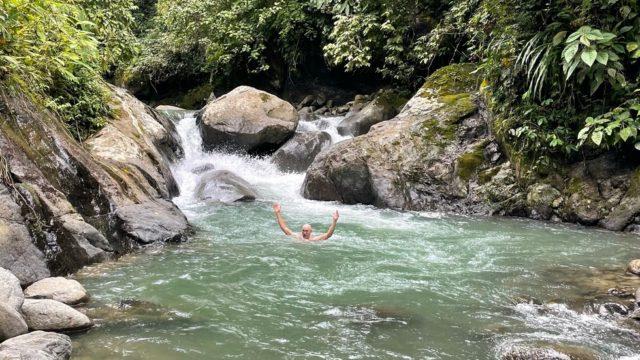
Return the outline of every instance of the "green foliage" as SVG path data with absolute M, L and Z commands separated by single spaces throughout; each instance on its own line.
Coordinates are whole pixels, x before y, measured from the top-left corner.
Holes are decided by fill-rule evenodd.
M 0 0 L 0 83 L 13 91 L 23 92 L 41 100 L 46 106 L 60 114 L 76 138 L 83 139 L 104 125 L 111 112 L 108 105 L 109 99 L 101 74 L 122 59 L 131 51 L 123 41 L 129 37 L 127 31 L 130 19 L 131 1 L 105 2 L 101 1 L 13 0 Z
M 638 135 L 640 128 L 640 101 L 637 99 L 632 99 L 604 114 L 594 117 L 587 117 L 584 126 L 578 134 L 579 144 L 582 145 L 586 143 L 600 147 L 608 148 L 613 147 L 622 146 L 626 144 L 634 144 L 635 149 L 640 150 L 640 138 Z

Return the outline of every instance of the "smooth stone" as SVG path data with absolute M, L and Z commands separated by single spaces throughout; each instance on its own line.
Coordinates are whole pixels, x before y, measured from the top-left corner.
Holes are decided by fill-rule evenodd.
M 225 149 L 254 154 L 265 154 L 273 152 L 293 135 L 298 124 L 299 118 L 297 111 L 291 104 L 271 94 L 248 86 L 241 86 L 207 104 L 197 117 L 197 121 L 203 140 L 203 146 L 208 150 Z
M 27 325 L 20 312 L 24 299 L 19 279 L 9 271 L 0 267 L 0 341 L 8 339 L 28 332 Z
M 621 315 L 626 315 L 629 313 L 629 309 L 625 306 L 621 304 L 615 303 L 606 303 L 599 306 L 598 313 L 601 315 L 612 315 L 616 314 Z
M 27 298 L 42 298 L 55 300 L 70 305 L 74 305 L 88 300 L 89 296 L 83 286 L 75 280 L 67 279 L 63 277 L 53 277 L 49 278 L 43 279 L 31 285 L 25 289 L 24 294 Z
M 192 170 L 191 168 L 191 173 L 198 175 L 205 173 L 212 170 L 215 170 L 215 165 L 211 164 L 205 164 L 193 168 Z
M 252 201 L 257 198 L 257 194 L 250 183 L 228 170 L 218 170 L 209 172 L 203 175 L 196 186 L 194 193 L 196 198 L 200 200 L 218 202 L 229 203 L 243 201 Z
M 306 170 L 320 152 L 331 144 L 331 138 L 329 134 L 323 131 L 298 132 L 292 138 L 273 154 L 272 161 L 277 165 L 279 169 L 285 171 L 302 172 Z
M 627 267 L 627 271 L 635 275 L 640 275 L 640 259 L 635 259 L 630 261 Z
M 156 242 L 160 243 L 167 242 L 180 242 L 186 240 L 186 234 L 190 228 L 187 220 L 183 213 L 172 203 L 165 200 L 157 199 L 154 201 L 150 201 L 139 204 L 132 204 L 118 208 L 115 213 L 119 225 L 126 237 L 140 244 L 148 244 Z
M 30 333 L 15 337 L 0 344 L 0 359 L 7 360 L 65 360 L 70 358 L 72 350 L 72 346 L 71 339 L 67 335 L 51 332 L 39 331 L 35 331 Z
M 87 316 L 66 304 L 54 300 L 46 299 L 25 299 L 22 310 L 28 326 L 30 330 L 61 331 L 72 331 L 88 329 L 92 326 L 92 322 Z

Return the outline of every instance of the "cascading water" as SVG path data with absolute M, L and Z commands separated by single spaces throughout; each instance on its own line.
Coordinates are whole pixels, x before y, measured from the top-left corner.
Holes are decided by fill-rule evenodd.
M 399 358 L 404 359 L 492 359 L 516 346 L 558 346 L 607 359 L 631 359 L 640 352 L 639 329 L 619 316 L 598 314 L 589 304 L 602 302 L 597 297 L 608 289 L 595 280 L 620 273 L 638 239 L 631 236 L 603 231 L 522 220 L 458 217 L 431 213 L 405 212 L 306 200 L 299 193 L 304 174 L 279 172 L 267 157 L 262 159 L 221 152 L 204 152 L 194 117 L 189 115 L 177 124 L 186 155 L 173 169 L 182 194 L 174 200 L 197 228 L 190 242 L 124 258 L 115 264 L 97 264 L 78 274 L 96 302 L 109 309 L 102 325 L 75 340 L 77 358 L 188 359 L 234 358 L 277 359 L 311 358 L 326 359 Z M 199 176 L 192 170 L 210 164 L 218 170 L 229 170 L 255 186 L 259 198 L 253 203 L 220 204 L 199 202 L 193 195 Z M 336 208 L 342 213 L 335 235 L 327 242 L 301 243 L 285 237 L 276 224 L 270 204 L 280 201 L 289 226 L 297 231 L 301 224 L 310 222 L 316 231 L 323 231 L 330 222 L 330 212 Z M 334 130 L 339 118 L 325 118 L 312 122 L 300 122 L 299 131 L 322 130 L 329 132 L 334 142 L 344 139 Z M 147 307 L 128 309 L 115 308 L 122 299 L 137 299 Z M 538 298 L 543 306 L 517 298 Z M 621 282 L 638 281 L 619 275 Z M 604 268 L 616 269 L 611 272 L 596 270 Z

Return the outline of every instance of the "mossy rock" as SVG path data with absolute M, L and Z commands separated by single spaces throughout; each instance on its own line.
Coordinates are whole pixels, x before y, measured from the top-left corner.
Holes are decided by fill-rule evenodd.
M 472 151 L 462 154 L 456 161 L 456 171 L 458 176 L 462 179 L 466 181 L 470 179 L 479 167 L 484 163 L 484 159 L 482 149 L 479 147 Z
M 470 93 L 476 91 L 478 87 L 478 79 L 476 75 L 471 73 L 477 68 L 474 64 L 468 63 L 461 63 L 459 64 L 453 64 L 439 69 L 429 76 L 422 87 L 423 90 L 432 91 L 438 96 L 441 97 L 463 93 Z M 427 93 L 422 96 L 431 95 Z

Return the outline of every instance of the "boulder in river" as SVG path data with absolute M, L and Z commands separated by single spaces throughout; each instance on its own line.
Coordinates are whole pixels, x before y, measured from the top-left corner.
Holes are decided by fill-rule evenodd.
M 61 331 L 78 331 L 87 329 L 92 326 L 91 320 L 84 314 L 66 304 L 54 300 L 46 299 L 25 299 L 22 309 L 25 319 L 30 330 Z
M 78 281 L 61 277 L 52 277 L 40 280 L 25 289 L 24 294 L 27 298 L 50 299 L 58 301 L 69 305 L 73 305 L 87 301 L 89 296 L 85 289 Z
M 585 348 L 560 344 L 546 345 L 542 344 L 540 345 L 516 345 L 509 348 L 502 352 L 500 356 L 500 360 L 595 360 L 600 359 L 598 355 L 590 350 Z
M 23 334 L 27 332 L 27 325 L 20 312 L 24 299 L 19 280 L 10 272 L 4 268 L 0 268 L 0 341 L 14 337 Z
M 200 178 L 195 190 L 195 197 L 200 200 L 207 201 L 230 203 L 242 201 L 252 201 L 256 199 L 257 193 L 248 182 L 230 171 L 226 170 L 217 170 L 206 173 Z
M 138 204 L 133 204 L 121 207 L 116 210 L 115 215 L 116 221 L 122 232 L 122 236 L 130 239 L 131 243 L 143 244 L 171 242 L 180 242 L 186 240 L 186 234 L 190 228 L 188 221 L 182 212 L 172 203 L 165 200 L 158 199 L 155 201 L 149 201 Z
M 470 64 L 456 64 L 439 69 L 429 77 L 424 85 L 394 119 L 375 124 L 366 134 L 340 142 L 317 156 L 307 172 L 303 185 L 303 197 L 318 200 L 336 200 L 351 204 L 356 203 L 371 204 L 382 207 L 488 215 L 509 208 L 521 197 L 511 168 L 504 164 L 497 164 L 484 156 L 485 148 L 494 144 L 486 121 L 478 111 L 477 96 L 477 80 L 473 74 L 474 66 Z M 491 207 L 489 198 L 501 204 Z M 494 178 L 501 180 L 500 184 L 493 185 Z
M 401 110 L 402 106 L 406 103 L 406 99 L 402 97 L 393 91 L 389 90 L 385 90 L 377 94 L 374 99 L 365 106 L 359 111 L 350 113 L 341 121 L 337 127 L 338 132 L 342 135 L 347 135 L 358 136 L 367 133 L 372 126 L 383 121 L 391 119 Z
M 627 266 L 627 271 L 632 274 L 640 276 L 640 259 L 634 259 L 629 262 Z
M 293 135 L 298 123 L 298 114 L 295 108 L 289 103 L 269 93 L 246 86 L 241 86 L 207 104 L 198 115 L 197 120 L 202 137 L 204 147 L 209 150 L 221 148 L 254 154 L 263 154 L 273 152 Z
M 192 113 L 192 111 L 181 108 L 176 106 L 166 105 L 159 105 L 154 109 L 166 117 L 170 120 L 175 122 L 183 118 L 188 114 Z
M 70 338 L 66 335 L 52 332 L 39 331 L 35 331 L 5 341 L 0 344 L 0 359 L 7 360 L 65 360 L 70 358 L 72 351 L 72 343 Z
M 279 149 L 273 154 L 272 161 L 277 165 L 279 169 L 284 171 L 301 172 L 306 170 L 320 152 L 331 144 L 331 138 L 329 134 L 323 131 L 310 131 L 308 132 L 299 132 Z

